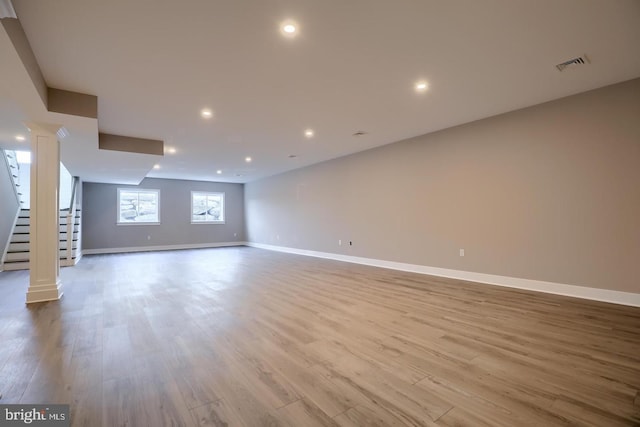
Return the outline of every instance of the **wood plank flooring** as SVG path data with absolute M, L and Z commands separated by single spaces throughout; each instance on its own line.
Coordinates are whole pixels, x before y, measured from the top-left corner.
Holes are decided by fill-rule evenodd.
M 640 309 L 266 251 L 238 247 L 186 251 L 87 256 L 75 267 L 61 270 L 65 294 L 60 302 L 24 306 L 29 272 L 0 272 L 0 403 L 70 403 L 73 426 L 568 426 L 640 426 Z

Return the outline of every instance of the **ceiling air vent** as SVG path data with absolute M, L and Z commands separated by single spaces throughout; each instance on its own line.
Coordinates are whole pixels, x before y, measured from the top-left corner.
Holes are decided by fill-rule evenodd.
M 589 64 L 590 62 L 587 56 L 586 55 L 582 55 L 582 56 L 575 58 L 571 59 L 556 65 L 556 67 L 559 71 L 563 71 L 567 68 L 575 68 L 573 67 Z

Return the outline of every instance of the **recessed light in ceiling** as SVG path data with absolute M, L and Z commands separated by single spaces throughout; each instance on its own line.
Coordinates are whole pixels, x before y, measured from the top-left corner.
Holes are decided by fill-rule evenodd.
M 159 164 L 155 164 L 153 167 L 153 169 L 157 170 L 160 169 L 160 165 Z
M 429 87 L 428 82 L 424 81 L 419 81 L 415 83 L 415 90 L 420 93 L 427 91 L 428 87 Z
M 249 163 L 252 162 L 252 158 L 248 156 L 245 158 L 245 162 Z
M 18 135 L 14 138 L 18 141 L 24 141 L 27 139 L 22 135 Z
M 298 34 L 299 30 L 299 27 L 297 23 L 291 20 L 287 20 L 283 22 L 282 21 L 280 28 L 281 32 L 285 37 L 289 37 L 290 38 L 294 37 Z
M 206 119 L 209 119 L 213 117 L 213 112 L 209 109 L 206 108 L 201 110 L 201 116 Z
M 310 138 L 312 138 L 314 135 L 314 131 L 311 129 L 306 129 L 304 133 L 305 137 Z
M 222 170 L 218 170 L 215 172 L 219 175 L 222 174 Z
M 171 154 L 175 154 L 176 152 L 176 148 L 172 147 L 167 147 L 166 150 L 167 153 Z

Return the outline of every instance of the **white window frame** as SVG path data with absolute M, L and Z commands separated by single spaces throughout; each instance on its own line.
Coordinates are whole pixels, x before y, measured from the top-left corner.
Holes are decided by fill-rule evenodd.
M 123 187 L 117 189 L 117 205 L 116 209 L 117 217 L 117 225 L 161 225 L 161 215 L 160 217 L 161 210 L 161 205 L 160 190 L 158 189 L 137 188 L 131 187 Z M 121 191 L 130 192 L 138 192 L 155 193 L 157 197 L 157 215 L 158 221 L 133 221 L 129 222 L 121 221 L 121 214 L 120 210 L 121 206 Z
M 191 224 L 225 224 L 226 218 L 226 196 L 224 192 L 205 191 L 193 190 L 191 191 L 190 218 Z M 210 195 L 221 196 L 222 204 L 221 212 L 223 220 L 199 221 L 193 221 L 193 212 L 194 194 L 200 194 L 208 196 Z

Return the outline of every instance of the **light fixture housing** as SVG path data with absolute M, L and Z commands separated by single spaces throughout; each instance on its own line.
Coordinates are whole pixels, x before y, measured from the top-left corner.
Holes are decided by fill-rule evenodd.
M 160 165 L 159 164 L 155 164 L 153 167 L 154 170 L 156 170 L 160 169 Z
M 215 172 L 219 175 L 222 174 L 222 170 L 218 170 Z
M 314 135 L 314 131 L 311 129 L 306 129 L 304 132 L 305 137 L 310 138 L 312 138 Z
M 207 108 L 205 108 L 201 110 L 201 117 L 206 118 L 204 119 L 209 119 L 213 117 L 213 111 Z
M 21 141 L 21 142 L 26 140 L 25 136 L 21 135 L 16 135 L 15 138 L 17 141 Z
M 245 162 L 249 163 L 252 162 L 252 158 L 250 156 L 246 156 L 248 157 L 245 157 Z

